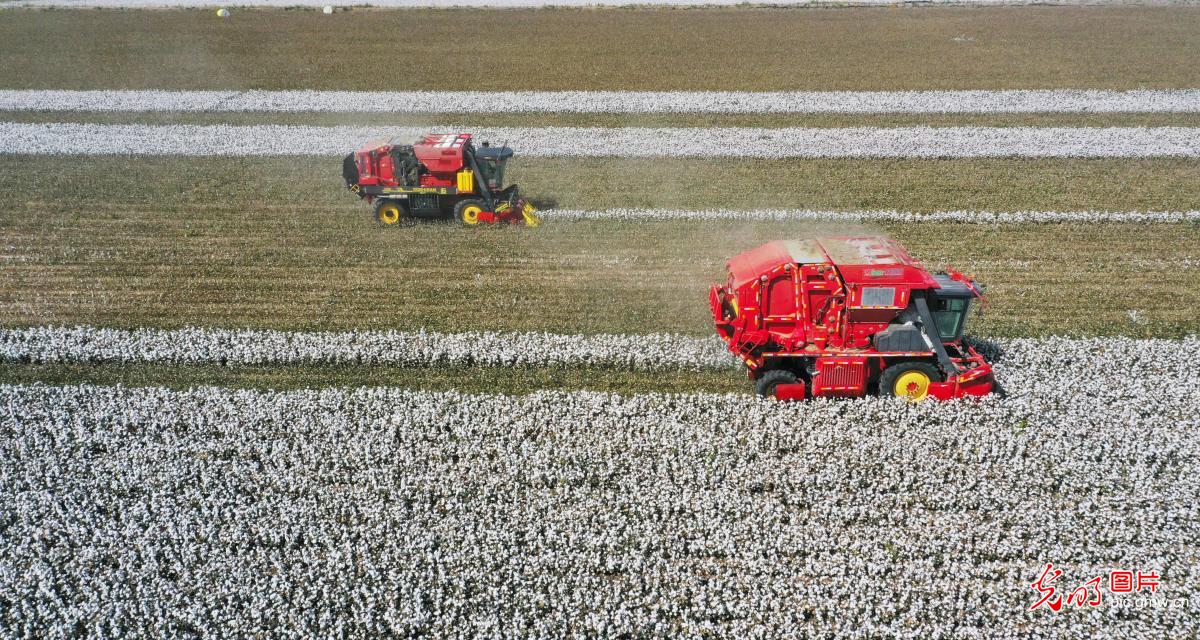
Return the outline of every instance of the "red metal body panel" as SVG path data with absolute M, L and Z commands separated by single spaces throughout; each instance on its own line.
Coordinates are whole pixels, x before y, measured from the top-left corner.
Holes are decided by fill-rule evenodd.
M 775 393 L 775 397 L 780 400 L 789 401 L 805 400 L 806 396 L 806 385 L 803 383 L 794 383 L 792 384 L 780 384 L 776 386 Z
M 933 397 L 944 400 L 962 397 L 981 397 L 992 392 L 994 388 L 994 379 L 991 366 L 973 347 L 966 347 L 968 358 L 956 360 L 956 364 L 967 371 L 946 382 L 935 382 L 930 384 L 929 393 Z
M 464 167 L 464 148 L 472 138 L 471 134 L 430 134 L 424 136 L 413 144 L 413 151 L 418 160 L 426 166 L 429 172 L 421 177 L 421 186 L 454 186 L 456 173 Z
M 811 366 L 811 395 L 859 396 L 869 392 L 872 379 L 891 363 L 910 359 L 937 363 L 936 351 L 880 352 L 873 347 L 873 336 L 889 328 L 915 297 L 942 285 L 898 243 L 887 238 L 872 236 L 850 236 L 792 241 L 774 241 L 729 259 L 727 283 L 710 288 L 709 301 L 718 335 L 728 343 L 729 349 L 746 363 L 752 376 L 771 361 L 799 357 Z M 959 371 L 949 381 L 932 383 L 929 395 L 940 398 L 984 395 L 992 390 L 991 368 L 977 352 L 957 342 L 947 346 L 956 353 L 952 360 Z M 951 276 L 977 292 L 970 280 L 953 271 Z
M 731 276 L 731 282 L 738 286 L 743 285 L 773 268 L 793 260 L 791 252 L 788 250 L 786 241 L 774 241 L 734 257 L 728 261 L 727 267 Z
M 420 176 L 420 187 L 452 187 L 456 185 L 456 175 L 464 166 L 464 148 L 472 138 L 471 134 L 430 134 L 422 137 L 412 145 L 413 154 L 429 171 Z M 399 184 L 390 153 L 393 146 L 400 143 L 386 140 L 373 140 L 363 145 L 356 153 L 361 185 L 395 187 Z
M 391 148 L 386 140 L 374 140 L 364 143 L 355 153 L 355 158 L 359 175 L 358 184 L 364 186 L 377 186 L 386 184 L 379 162 L 381 156 L 386 156 L 387 150 Z M 390 171 L 387 179 L 391 178 Z

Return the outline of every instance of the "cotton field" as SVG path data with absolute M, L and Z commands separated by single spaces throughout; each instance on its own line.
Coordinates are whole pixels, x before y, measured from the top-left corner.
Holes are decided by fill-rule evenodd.
M 634 639 L 639 638 L 1200 638 L 1200 322 L 1190 315 L 1200 283 L 1200 74 L 1193 63 L 1200 9 L 1120 0 L 540 0 L 372 0 L 370 7 L 319 0 L 255 0 L 223 7 L 204 0 L 0 0 L 0 295 L 0 527 L 0 638 L 233 638 Z M 996 392 L 983 398 L 913 403 L 894 398 L 764 400 L 698 305 L 726 259 L 768 240 L 884 228 L 929 265 L 955 264 L 991 284 L 995 316 L 966 329 L 1022 337 L 966 336 L 993 367 Z M 515 181 L 545 219 L 540 229 L 395 222 L 345 191 L 343 156 L 367 143 L 454 132 L 514 149 L 510 172 L 494 148 L 473 158 L 452 148 L 358 166 L 359 176 L 404 175 L 392 191 L 417 210 L 508 200 Z M 888 267 L 889 250 L 855 243 L 829 261 L 870 265 L 857 280 L 807 268 L 795 287 L 765 286 L 733 307 L 740 318 L 800 306 L 828 332 L 866 336 L 892 313 L 870 301 L 905 271 Z M 938 333 L 956 333 L 969 307 L 958 297 L 931 297 Z M 915 369 L 883 386 L 920 394 L 938 372 Z M 1120 594 L 1113 571 L 1152 576 L 1157 588 Z M 1061 605 L 1039 606 L 1038 580 L 1051 566 Z M 1109 4 L 1105 7 L 951 8 L 942 5 Z M 855 325 L 828 322 L 850 305 Z
M 1200 89 L 1115 91 L 1107 90 L 899 91 L 794 91 L 752 92 L 730 91 L 525 91 L 503 92 L 467 91 L 140 91 L 0 90 L 0 110 L 39 111 L 52 104 L 55 111 L 104 112 L 228 112 L 271 113 L 304 112 L 363 113 L 847 113 L 1200 113 Z
M 732 157 L 761 158 L 935 158 L 1018 157 L 1025 158 L 1103 158 L 1200 157 L 1200 130 L 1193 127 L 932 127 L 765 128 L 749 127 L 676 128 L 664 127 L 479 127 L 468 124 L 420 128 L 392 127 L 268 125 L 173 125 L 1 122 L 0 127 L 0 153 L 37 154 L 130 154 L 196 156 L 341 155 L 369 140 L 383 138 L 413 139 L 427 132 L 472 132 L 478 139 L 508 141 L 526 157 Z
M 1047 562 L 1064 569 L 1064 591 L 1118 566 L 1158 571 L 1164 598 L 1184 599 L 1200 587 L 1194 531 L 1200 487 L 1200 384 L 1191 359 L 1195 344 L 1095 342 L 1018 354 L 1009 382 L 1027 392 L 975 402 L 908 404 L 880 399 L 786 404 L 746 397 L 536 393 L 513 398 L 375 388 L 277 393 L 206 389 L 183 392 L 102 387 L 0 386 L 0 482 L 8 496 L 0 547 L 0 628 L 5 636 L 117 635 L 135 627 L 150 635 L 489 637 L 699 636 L 766 637 L 813 635 L 932 637 L 1107 634 L 1191 637 L 1199 631 L 1196 605 L 1029 612 L 1036 595 L 1029 585 Z

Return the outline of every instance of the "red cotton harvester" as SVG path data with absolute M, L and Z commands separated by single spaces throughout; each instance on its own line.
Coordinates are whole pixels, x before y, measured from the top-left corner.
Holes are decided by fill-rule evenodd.
M 871 393 L 919 400 L 929 397 L 944 399 L 987 395 L 993 388 L 992 366 L 962 338 L 973 298 L 982 298 L 982 286 L 955 271 L 932 275 L 897 242 L 883 237 L 838 237 L 790 241 L 775 241 L 729 259 L 727 283 L 710 288 L 710 303 L 718 333 L 747 365 L 759 395 L 786 400 L 820 396 L 856 397 Z
M 428 134 L 411 143 L 383 140 L 369 142 L 343 159 L 343 177 L 347 188 L 373 205 L 376 219 L 382 224 L 395 225 L 406 217 L 456 217 L 469 226 L 484 223 L 524 223 L 529 226 L 537 226 L 539 219 L 533 206 L 520 197 L 516 184 L 502 189 L 505 165 L 514 152 L 508 146 L 492 147 L 486 141 L 476 148 L 470 134 Z

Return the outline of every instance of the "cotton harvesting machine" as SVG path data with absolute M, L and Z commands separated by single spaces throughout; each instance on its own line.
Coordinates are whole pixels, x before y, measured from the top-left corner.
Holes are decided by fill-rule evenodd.
M 397 140 L 377 140 L 368 142 L 343 159 L 343 177 L 348 189 L 372 205 L 377 220 L 383 225 L 394 225 L 409 217 L 455 217 L 470 226 L 485 223 L 522 223 L 536 227 L 540 221 L 533 206 L 521 197 L 515 184 L 502 188 L 505 166 L 514 153 L 508 146 L 475 145 L 470 134 L 428 134 L 411 143 Z
M 747 365 L 758 394 L 788 401 L 820 396 L 856 397 L 868 394 L 903 397 L 915 401 L 930 397 L 944 399 L 988 395 L 993 388 L 992 366 L 963 339 L 964 327 L 974 299 L 983 300 L 981 285 L 953 270 L 932 274 L 895 241 L 881 237 L 834 237 L 793 241 L 774 241 L 728 260 L 728 281 L 710 288 L 710 304 L 718 334 Z

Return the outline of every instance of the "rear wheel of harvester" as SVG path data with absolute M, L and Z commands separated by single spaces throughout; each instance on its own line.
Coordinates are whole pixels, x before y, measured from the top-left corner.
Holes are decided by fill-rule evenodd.
M 484 204 L 481 200 L 475 199 L 464 199 L 456 204 L 454 210 L 455 216 L 461 220 L 465 225 L 476 225 L 480 223 L 479 216 L 484 210 Z
M 903 362 L 891 366 L 884 370 L 879 380 L 879 394 L 885 396 L 892 396 L 905 398 L 913 402 L 921 401 L 928 396 L 930 383 L 941 381 L 941 375 L 933 365 L 923 362 Z
M 394 200 L 386 199 L 378 199 L 374 205 L 375 217 L 379 223 L 388 226 L 392 226 L 397 224 L 404 218 L 404 209 L 402 204 Z
M 782 384 L 793 384 L 797 382 L 797 376 L 790 371 L 782 370 L 772 370 L 764 373 L 758 380 L 756 384 L 756 390 L 758 394 L 763 397 L 775 397 L 775 393 L 778 386 Z

